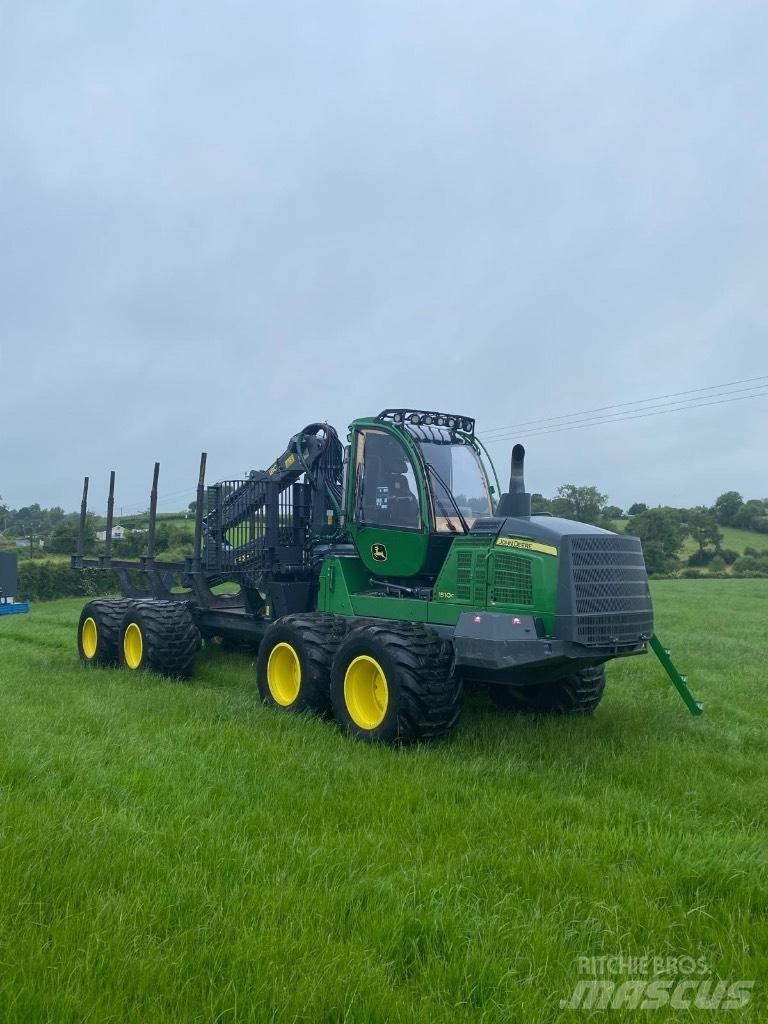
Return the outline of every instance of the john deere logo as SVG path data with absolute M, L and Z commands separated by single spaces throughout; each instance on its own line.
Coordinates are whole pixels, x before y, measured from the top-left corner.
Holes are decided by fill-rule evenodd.
M 374 543 L 371 547 L 371 553 L 374 560 L 383 562 L 387 560 L 387 550 L 384 544 L 380 543 Z

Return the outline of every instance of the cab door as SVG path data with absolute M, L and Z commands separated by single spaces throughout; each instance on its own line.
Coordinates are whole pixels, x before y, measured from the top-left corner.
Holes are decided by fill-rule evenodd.
M 348 516 L 349 530 L 362 561 L 372 575 L 406 577 L 417 575 L 423 571 L 427 558 L 430 534 L 430 514 L 426 490 L 420 465 L 399 436 L 382 427 L 358 427 L 352 437 Z

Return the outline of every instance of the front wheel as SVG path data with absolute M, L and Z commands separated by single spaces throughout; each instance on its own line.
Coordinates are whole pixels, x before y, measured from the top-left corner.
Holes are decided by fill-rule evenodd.
M 347 733 L 361 740 L 395 745 L 448 736 L 456 726 L 461 714 L 463 696 L 461 682 L 452 672 L 450 646 L 433 631 L 418 623 L 363 625 L 352 630 L 339 648 L 333 663 L 331 679 L 331 698 L 335 717 Z
M 320 613 L 287 615 L 270 626 L 260 644 L 257 665 L 257 685 L 263 703 L 277 710 L 296 712 L 312 712 L 322 715 L 330 711 L 330 673 L 333 657 L 343 635 L 344 624 L 334 616 Z
M 488 689 L 494 702 L 503 709 L 521 712 L 548 714 L 591 714 L 601 701 L 605 686 L 605 666 L 589 666 L 553 681 L 526 686 L 515 686 L 491 685 Z

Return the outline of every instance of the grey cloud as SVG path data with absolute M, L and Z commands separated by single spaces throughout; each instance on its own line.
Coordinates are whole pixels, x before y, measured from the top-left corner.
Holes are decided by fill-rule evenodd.
M 466 411 L 487 428 L 766 372 L 766 162 L 768 13 L 761 3 L 525 3 L 137 4 L 124 8 L 82 0 L 66 5 L 0 5 L 0 373 L 4 429 L 0 439 L 0 493 L 15 506 L 36 500 L 74 507 L 84 472 L 103 482 L 114 466 L 125 506 L 145 506 L 152 460 L 160 458 L 167 506 L 192 497 L 197 453 L 205 447 L 214 476 L 265 465 L 302 423 L 326 417 L 341 429 L 353 418 L 399 402 Z M 529 483 L 547 493 L 566 480 L 596 483 L 618 503 L 710 501 L 724 488 L 767 494 L 764 452 L 768 399 L 529 439 Z M 492 448 L 505 464 L 511 440 Z

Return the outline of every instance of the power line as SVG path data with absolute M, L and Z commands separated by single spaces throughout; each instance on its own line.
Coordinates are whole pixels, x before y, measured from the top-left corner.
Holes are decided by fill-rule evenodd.
M 140 499 L 146 503 L 133 508 L 139 500 L 134 489 L 127 500 L 121 501 L 119 491 L 115 494 L 115 508 L 124 510 L 119 514 L 120 519 L 132 516 L 146 514 L 149 508 L 150 496 L 148 491 L 145 499 Z M 170 499 L 188 499 L 187 504 L 191 501 L 196 499 L 197 494 L 196 487 L 187 487 L 164 492 L 161 484 L 158 489 L 158 504 L 167 504 Z M 231 480 L 247 479 L 247 474 L 236 473 L 222 476 L 218 479 Z M 178 513 L 184 513 L 187 509 L 178 509 Z
M 599 420 L 578 422 L 538 430 L 523 434 L 526 438 L 561 432 L 573 429 L 582 429 L 592 426 L 608 425 L 625 421 L 652 417 L 677 412 L 683 412 L 716 405 L 768 396 L 768 389 L 757 394 L 740 395 L 736 397 L 718 399 L 711 401 L 700 402 L 693 405 L 661 407 L 659 411 L 651 412 L 634 412 L 627 414 Z M 496 438 L 487 443 L 491 444 L 511 438 Z
M 691 389 L 679 392 L 637 400 L 630 401 L 551 417 L 547 417 L 518 422 L 507 426 L 491 428 L 483 433 L 484 437 L 504 431 L 515 430 L 525 426 L 532 426 L 550 424 L 554 424 L 559 421 L 579 418 L 593 414 L 634 406 L 645 405 L 650 402 L 667 400 L 687 395 L 701 394 L 708 391 L 718 391 L 728 387 L 768 380 L 768 374 L 754 377 L 722 383 L 706 387 Z
M 712 401 L 702 401 L 693 405 L 681 405 L 670 407 L 661 407 L 658 411 L 646 412 L 635 412 L 598 420 L 571 423 L 536 430 L 529 432 L 523 432 L 522 436 L 528 438 L 571 430 L 584 429 L 588 427 L 606 425 L 632 420 L 653 417 L 676 412 L 680 412 L 739 401 L 768 397 L 768 388 L 757 394 L 747 394 L 735 393 L 735 397 L 719 398 Z M 507 437 L 498 437 L 486 442 L 489 446 L 511 439 Z
M 617 422 L 625 418 L 631 418 L 636 414 L 644 414 L 656 410 L 681 411 L 698 408 L 704 398 L 711 399 L 723 400 L 753 392 L 763 393 L 768 384 L 763 384 L 748 388 L 742 388 L 731 391 L 720 391 L 712 395 L 704 396 L 699 398 L 681 399 L 671 402 L 666 402 L 618 413 L 613 413 L 580 418 L 561 423 L 544 423 L 533 426 L 527 430 L 520 428 L 512 433 L 502 435 L 492 438 L 490 442 L 512 438 L 522 434 L 526 436 L 557 429 L 567 429 L 571 427 Z
M 134 490 L 130 499 L 121 503 L 119 492 L 115 497 L 115 507 L 124 509 L 121 514 L 121 518 L 145 514 L 148 510 L 150 497 L 147 492 L 145 504 L 132 508 L 137 499 Z M 197 493 L 196 487 L 182 488 L 167 492 L 163 491 L 162 486 L 158 487 L 158 504 L 166 504 L 172 498 L 182 499 L 187 497 L 188 501 L 196 500 Z M 221 476 L 217 479 L 230 480 L 247 480 L 247 474 L 236 473 Z M 184 513 L 187 509 L 177 509 L 178 513 Z M 124 511 L 129 504 L 131 509 Z

